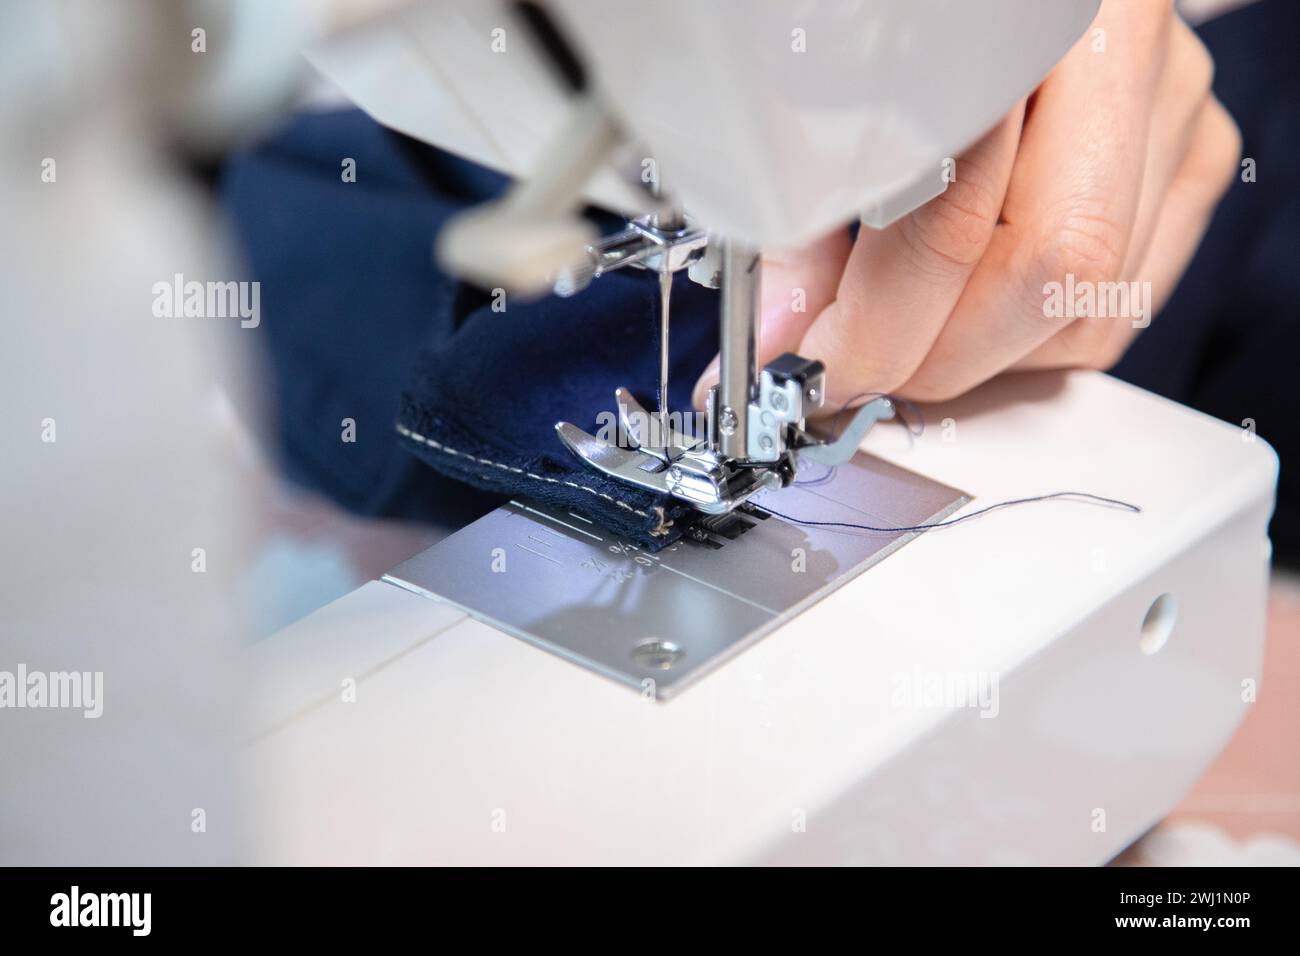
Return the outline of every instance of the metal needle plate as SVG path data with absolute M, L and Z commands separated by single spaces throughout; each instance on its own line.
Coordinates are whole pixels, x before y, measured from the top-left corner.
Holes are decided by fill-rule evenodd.
M 425 596 L 449 603 L 506 632 L 613 679 L 666 700 L 689 683 L 901 547 L 917 533 L 878 533 L 807 526 L 745 512 L 706 518 L 699 540 L 684 539 L 653 555 L 618 538 L 578 513 L 514 500 L 390 571 L 383 580 Z M 965 493 L 861 453 L 823 480 L 820 465 L 803 468 L 801 483 L 756 497 L 755 502 L 802 520 L 862 523 L 880 527 L 910 526 L 942 519 L 970 500 Z

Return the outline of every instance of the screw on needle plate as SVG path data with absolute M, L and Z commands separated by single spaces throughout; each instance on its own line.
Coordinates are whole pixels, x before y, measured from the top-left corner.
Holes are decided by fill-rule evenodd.
M 652 638 L 640 642 L 633 650 L 633 659 L 644 668 L 651 670 L 669 670 L 685 655 L 685 651 L 678 645 L 672 642 Z

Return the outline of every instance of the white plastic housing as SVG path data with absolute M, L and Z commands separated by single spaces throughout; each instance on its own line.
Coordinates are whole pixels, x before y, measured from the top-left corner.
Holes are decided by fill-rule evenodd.
M 927 410 L 928 429 L 913 443 L 900 427 L 873 429 L 866 449 L 978 496 L 968 508 L 1044 492 L 1081 489 L 1138 503 L 1142 514 L 1062 502 L 1025 505 L 922 536 L 672 699 L 660 704 L 425 598 L 376 581 L 257 646 L 251 659 L 259 738 L 246 755 L 252 856 L 271 863 L 782 863 L 1095 864 L 1110 859 L 1172 808 L 1221 749 L 1249 706 L 1244 682 L 1260 678 L 1276 457 L 1262 439 L 1096 373 L 1007 375 L 955 403 Z M 971 674 L 997 675 L 997 709 L 930 705 L 907 689 L 919 679 Z M 1167 593 L 1174 613 L 1148 612 Z M 345 679 L 357 682 L 354 703 L 340 693 Z
M 906 190 L 970 144 L 1036 86 L 1091 23 L 1100 0 L 827 0 L 823 2 L 551 0 L 544 6 L 553 13 L 605 99 L 637 144 L 621 158 L 635 173 L 646 157 L 655 160 L 664 183 L 708 229 L 764 247 L 786 247 L 813 238 Z M 560 130 L 569 96 L 506 3 L 495 0 L 426 0 L 388 21 L 314 52 L 311 59 L 359 105 L 387 125 L 513 175 L 529 175 L 542 148 Z M 643 211 L 644 200 L 610 172 L 592 183 L 590 197 L 629 214 Z

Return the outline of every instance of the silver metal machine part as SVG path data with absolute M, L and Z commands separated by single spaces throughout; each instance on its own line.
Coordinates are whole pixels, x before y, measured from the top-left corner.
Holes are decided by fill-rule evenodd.
M 612 445 L 565 421 L 555 425 L 560 441 L 587 465 L 619 481 L 681 499 L 703 513 L 718 514 L 734 510 L 759 492 L 789 485 L 797 474 L 799 450 L 808 450 L 808 459 L 831 465 L 847 461 L 874 422 L 894 417 L 893 403 L 882 397 L 858 410 L 842 436 L 829 445 L 806 431 L 806 418 L 823 406 L 826 372 L 822 364 L 788 353 L 756 369 L 760 315 L 761 258 L 756 249 L 702 232 L 677 211 L 634 219 L 624 230 L 588 246 L 585 261 L 557 276 L 554 288 L 558 294 L 573 295 L 606 271 L 629 267 L 658 272 L 660 308 L 659 400 L 655 428 L 623 428 L 627 442 Z M 692 279 L 721 289 L 719 316 L 719 383 L 708 393 L 706 434 L 686 436 L 673 429 L 667 404 L 671 282 L 674 272 L 687 268 Z M 617 390 L 620 423 L 631 417 L 645 421 L 645 413 L 624 389 Z
M 756 379 L 756 361 L 759 327 L 761 260 L 757 251 L 731 241 L 725 241 L 722 256 L 723 264 L 720 315 L 720 354 L 716 428 L 718 452 L 726 459 L 748 460 L 749 408 Z
M 653 211 L 633 219 L 617 234 L 592 239 L 590 227 L 573 214 L 581 185 L 592 175 L 593 163 L 600 163 L 624 143 L 619 125 L 597 97 L 578 93 L 569 119 L 570 133 L 549 148 L 543 170 L 512 188 L 504 198 L 461 216 L 439 238 L 439 257 L 450 271 L 484 280 L 501 274 L 509 287 L 535 292 L 546 286 L 561 297 L 577 294 L 605 272 L 628 267 L 657 272 L 660 299 L 657 427 L 644 431 L 630 448 L 608 446 L 567 422 L 556 424 L 559 439 L 588 465 L 616 479 L 678 498 L 712 515 L 733 510 L 761 491 L 791 484 L 797 471 L 797 450 L 821 443 L 805 430 L 805 418 L 823 405 L 824 367 L 787 353 L 760 371 L 756 368 L 760 325 L 761 259 L 758 249 L 731 238 L 707 234 L 654 179 L 647 196 Z M 719 383 L 708 393 L 706 434 L 683 441 L 672 428 L 668 401 L 670 306 L 673 275 L 684 268 L 694 281 L 721 290 L 719 314 Z M 892 404 L 862 410 L 850 432 L 858 436 L 879 419 L 892 416 Z M 854 447 L 837 441 L 834 454 L 851 454 Z M 819 459 L 826 462 L 833 453 L 823 449 Z
M 593 671 L 664 700 L 913 539 L 917 533 L 876 533 L 796 524 L 762 511 L 763 504 L 804 521 L 837 521 L 887 527 L 910 526 L 943 519 L 970 500 L 965 493 L 861 453 L 826 477 L 760 495 L 755 506 L 701 519 L 689 537 L 652 554 L 609 533 L 579 513 L 514 500 L 390 571 L 383 580 L 421 595 L 457 606 L 475 618 Z

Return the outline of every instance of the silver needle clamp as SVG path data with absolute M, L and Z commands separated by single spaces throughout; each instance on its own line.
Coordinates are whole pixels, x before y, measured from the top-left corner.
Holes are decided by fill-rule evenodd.
M 759 370 L 755 369 L 758 337 L 760 262 L 758 252 L 708 235 L 683 218 L 659 216 L 633 221 L 625 230 L 587 248 L 586 261 L 561 275 L 554 289 L 560 295 L 572 295 L 605 272 L 628 266 L 655 271 L 660 276 L 661 314 L 659 413 L 653 417 L 623 388 L 616 390 L 619 442 L 606 442 L 565 421 L 555 425 L 560 440 L 588 465 L 610 477 L 652 493 L 674 497 L 707 514 L 728 513 L 759 492 L 793 483 L 801 456 L 827 466 L 847 462 L 874 423 L 894 417 L 893 402 L 879 397 L 859 408 L 845 430 L 829 444 L 806 431 L 806 419 L 824 404 L 826 370 L 821 362 L 786 353 Z M 667 409 L 667 365 L 669 294 L 673 273 L 684 267 L 698 283 L 721 290 L 719 383 L 708 392 L 706 434 L 694 437 L 674 427 Z

